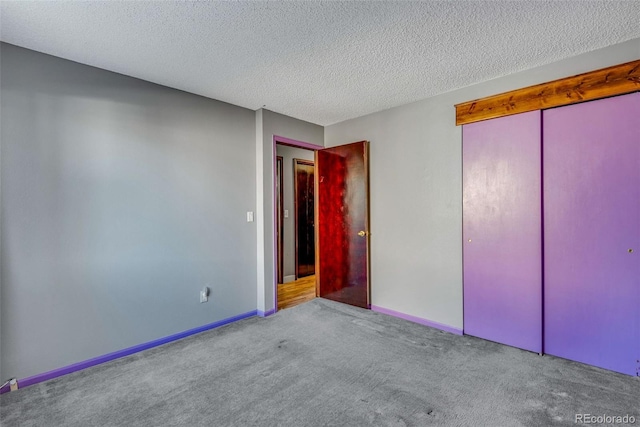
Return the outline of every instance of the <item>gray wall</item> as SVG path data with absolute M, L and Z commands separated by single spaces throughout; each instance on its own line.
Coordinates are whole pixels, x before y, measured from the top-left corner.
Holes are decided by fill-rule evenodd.
M 22 378 L 220 320 L 256 309 L 256 224 L 246 222 L 246 211 L 256 210 L 255 160 L 255 112 L 10 45 L 1 44 L 1 204 L 2 208 L 1 261 L 1 378 Z M 199 291 L 205 284 L 211 287 L 211 301 L 199 304 Z
M 462 238 L 461 127 L 456 127 L 454 104 L 634 60 L 640 58 L 640 40 L 636 39 L 617 45 L 537 68 L 472 86 L 403 106 L 325 127 L 325 146 L 329 147 L 364 139 L 370 140 L 371 220 L 371 258 L 372 304 L 458 328 L 463 327 L 462 306 Z
M 256 218 L 257 236 L 257 280 L 258 310 L 266 312 L 274 309 L 275 278 L 275 250 L 274 227 L 274 170 L 275 154 L 273 144 L 274 135 L 322 146 L 324 138 L 324 127 L 299 120 L 260 108 L 256 113 L 256 156 L 257 206 Z
M 276 149 L 277 155 L 283 157 L 283 193 L 284 209 L 289 211 L 289 218 L 283 218 L 283 232 L 284 248 L 283 252 L 284 276 L 295 276 L 295 223 L 294 200 L 294 166 L 293 159 L 302 159 L 314 161 L 314 151 L 289 146 L 277 145 Z
M 252 310 L 270 311 L 274 306 L 273 134 L 328 147 L 369 138 L 371 145 L 372 304 L 462 328 L 461 199 L 461 128 L 455 126 L 453 104 L 640 58 L 640 39 L 619 45 L 325 128 L 262 109 L 256 112 L 4 44 L 0 52 L 1 133 L 0 166 L 0 265 L 0 378 L 22 378 Z M 198 292 L 204 284 L 213 288 L 210 303 L 198 304 Z M 255 210 L 256 223 L 246 223 L 246 211 Z

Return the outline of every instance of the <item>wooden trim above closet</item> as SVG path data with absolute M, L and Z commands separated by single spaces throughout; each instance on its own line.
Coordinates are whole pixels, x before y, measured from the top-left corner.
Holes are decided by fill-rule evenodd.
M 524 88 L 496 95 L 455 105 L 456 111 L 456 126 L 530 111 L 539 110 L 640 91 L 640 60 L 626 63 L 582 74 Z

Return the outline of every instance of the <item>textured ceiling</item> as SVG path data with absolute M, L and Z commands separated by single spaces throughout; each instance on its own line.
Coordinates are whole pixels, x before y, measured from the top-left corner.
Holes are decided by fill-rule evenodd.
M 352 1 L 264 2 L 97 2 L 0 2 L 0 36 L 2 41 L 256 110 L 266 104 L 267 109 L 319 124 L 326 125 L 378 111 L 620 42 L 640 37 L 640 1 L 494 1 L 484 2 L 455 0 L 415 2 L 358 2 Z

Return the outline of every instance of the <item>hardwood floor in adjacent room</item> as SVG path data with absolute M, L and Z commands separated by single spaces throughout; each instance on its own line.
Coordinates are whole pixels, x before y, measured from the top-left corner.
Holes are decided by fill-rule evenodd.
M 315 275 L 311 275 L 299 279 L 295 281 L 277 285 L 278 310 L 292 307 L 310 300 L 316 298 L 316 286 Z

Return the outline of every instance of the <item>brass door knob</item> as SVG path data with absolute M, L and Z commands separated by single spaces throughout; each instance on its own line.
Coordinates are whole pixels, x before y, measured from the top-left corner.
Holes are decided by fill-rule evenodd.
M 364 231 L 359 231 L 358 234 L 361 238 L 362 237 L 366 236 L 366 232 Z

